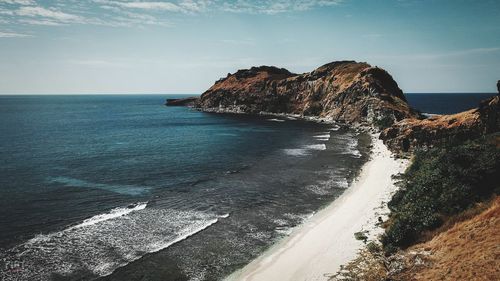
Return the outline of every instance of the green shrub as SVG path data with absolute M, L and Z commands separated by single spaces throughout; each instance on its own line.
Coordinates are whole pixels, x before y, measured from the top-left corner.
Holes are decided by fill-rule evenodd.
M 495 193 L 500 193 L 500 151 L 495 144 L 491 142 L 492 136 L 471 142 L 467 142 L 459 145 L 438 147 L 425 151 L 417 151 L 412 164 L 400 178 L 398 184 L 400 188 L 393 196 L 388 204 L 391 211 L 390 223 L 382 238 L 384 249 L 388 252 L 409 246 L 416 242 L 424 231 L 434 229 L 440 226 L 443 218 L 462 212 L 477 202 L 485 200 Z
M 357 240 L 364 241 L 362 242 L 366 243 L 368 238 L 366 234 L 366 231 L 362 231 L 354 233 L 355 239 Z

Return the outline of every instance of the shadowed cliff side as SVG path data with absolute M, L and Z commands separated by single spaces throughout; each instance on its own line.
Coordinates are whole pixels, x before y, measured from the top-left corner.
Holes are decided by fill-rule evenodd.
M 322 117 L 332 121 L 344 122 L 350 124 L 357 124 L 374 125 L 378 127 L 386 127 L 400 119 L 417 116 L 409 107 L 403 93 L 391 76 L 385 70 L 365 64 L 352 61 L 341 61 L 327 64 L 311 72 L 298 75 L 292 73 L 285 69 L 266 66 L 256 67 L 246 70 L 240 70 L 218 81 L 208 90 L 202 94 L 196 105 L 199 109 L 210 112 L 251 113 L 251 114 L 268 113 L 294 114 L 304 116 Z

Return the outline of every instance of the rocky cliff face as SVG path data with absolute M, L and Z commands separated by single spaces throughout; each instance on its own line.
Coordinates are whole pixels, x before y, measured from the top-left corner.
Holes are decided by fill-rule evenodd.
M 380 137 L 388 147 L 395 151 L 405 152 L 410 151 L 417 147 L 430 147 L 436 145 L 468 140 L 476 138 L 486 134 L 497 132 L 500 130 L 500 95 L 481 102 L 478 108 L 452 115 L 440 115 L 421 120 L 414 118 L 408 118 L 394 124 L 382 132 Z
M 264 66 L 238 71 L 218 81 L 202 95 L 195 105 L 202 110 L 214 112 L 252 113 L 279 113 L 321 117 L 340 122 L 374 125 L 386 127 L 394 122 L 402 119 L 416 116 L 407 103 L 405 97 L 392 77 L 384 70 L 365 63 L 359 63 L 352 61 L 343 61 L 326 64 L 311 72 L 298 75 L 281 68 Z

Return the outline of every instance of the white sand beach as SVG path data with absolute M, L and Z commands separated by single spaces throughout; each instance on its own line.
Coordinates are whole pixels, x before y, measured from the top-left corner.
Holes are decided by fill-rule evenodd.
M 363 246 L 363 242 L 355 239 L 354 233 L 361 231 L 369 231 L 368 237 L 372 238 L 381 233 L 382 229 L 375 226 L 379 216 L 384 217 L 388 211 L 385 204 L 396 189 L 391 176 L 404 171 L 408 164 L 408 160 L 394 159 L 389 151 L 378 137 L 373 135 L 373 147 L 371 159 L 364 166 L 359 176 L 343 194 L 328 206 L 317 213 L 301 225 L 295 228 L 292 233 L 242 269 L 229 276 L 227 280 L 252 280 L 265 281 L 288 280 L 326 280 L 340 269 L 340 266 L 355 258 L 357 252 Z

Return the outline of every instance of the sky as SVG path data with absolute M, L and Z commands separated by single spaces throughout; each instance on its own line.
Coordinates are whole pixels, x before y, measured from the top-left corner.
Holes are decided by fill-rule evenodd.
M 169 93 L 200 94 L 221 77 L 240 69 L 261 65 L 276 65 L 297 73 L 308 72 L 331 61 L 342 60 L 364 61 L 383 68 L 391 73 L 404 92 L 496 92 L 496 81 L 500 79 L 500 0 L 340 0 L 164 0 L 0 0 L 0 94 L 38 94 Z

